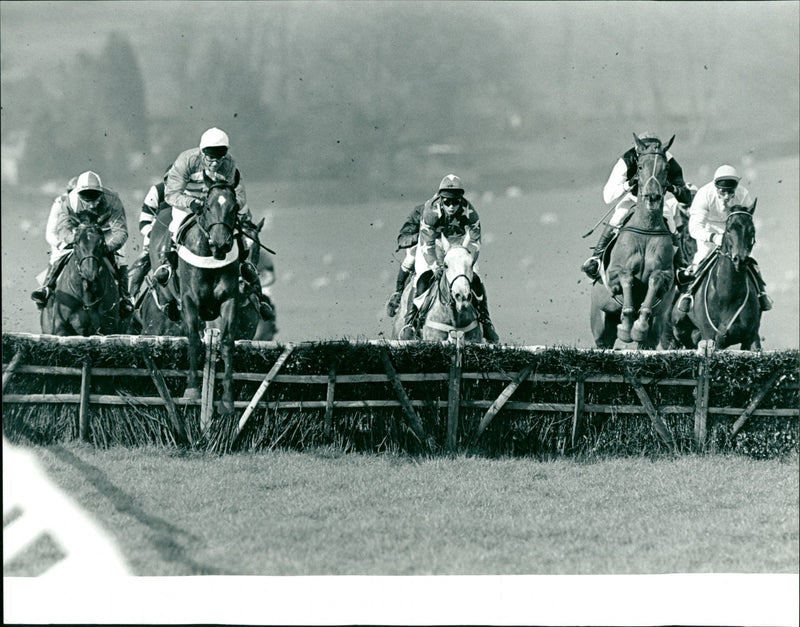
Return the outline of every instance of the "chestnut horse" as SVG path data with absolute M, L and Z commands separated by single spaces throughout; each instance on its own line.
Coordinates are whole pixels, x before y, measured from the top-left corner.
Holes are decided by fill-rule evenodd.
M 728 214 L 720 247 L 710 254 L 706 263 L 702 263 L 698 273 L 698 284 L 690 311 L 684 316 L 680 316 L 676 304 L 672 309 L 672 331 L 677 345 L 686 348 L 696 348 L 703 341 L 707 349 L 724 348 L 737 344 L 744 350 L 761 350 L 759 331 L 760 327 L 761 311 L 756 286 L 749 271 L 750 255 L 755 242 L 755 230 L 753 216 L 756 206 L 755 200 L 751 207 L 733 206 Z
M 102 230 L 91 218 L 82 214 L 72 214 L 69 219 L 69 226 L 74 232 L 73 250 L 57 280 L 54 293 L 40 313 L 40 322 L 42 333 L 62 336 L 75 335 L 106 335 L 120 332 L 119 303 L 119 293 L 114 271 L 111 267 Z
M 637 202 L 629 219 L 620 229 L 616 239 L 606 251 L 607 267 L 601 272 L 603 280 L 592 285 L 591 326 L 596 345 L 601 348 L 613 348 L 616 339 L 624 343 L 636 342 L 639 348 L 652 349 L 657 347 L 674 293 L 673 262 L 674 252 L 671 236 L 663 218 L 663 207 L 667 181 L 667 151 L 674 140 L 674 135 L 664 147 L 660 142 L 644 142 L 634 135 L 638 157 L 637 173 L 639 184 Z

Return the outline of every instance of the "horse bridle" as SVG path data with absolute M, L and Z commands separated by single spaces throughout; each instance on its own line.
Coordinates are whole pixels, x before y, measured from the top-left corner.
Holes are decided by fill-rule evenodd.
M 738 215 L 746 215 L 753 223 L 753 217 L 751 213 L 747 211 L 732 211 L 726 218 L 725 229 L 725 233 L 727 233 L 730 220 L 733 216 Z M 734 261 L 730 252 L 723 249 L 721 245 L 719 248 L 719 254 L 726 257 L 732 261 Z M 755 244 L 755 235 L 753 241 L 751 247 Z
M 215 226 L 223 226 L 229 231 L 229 235 L 226 241 L 233 239 L 235 231 L 235 218 L 234 220 L 234 224 L 228 224 L 227 222 L 221 221 L 214 222 L 210 224 L 203 224 L 200 219 L 200 217 L 205 215 L 206 210 L 208 207 L 208 194 L 215 188 L 225 188 L 234 189 L 233 186 L 226 182 L 219 182 L 211 185 L 206 196 L 203 207 L 203 213 L 199 215 L 196 223 L 198 227 L 209 242 L 211 241 L 210 230 Z M 233 211 L 236 212 L 237 203 L 234 207 Z
M 653 155 L 657 158 L 660 157 L 664 159 L 666 164 L 667 158 L 665 152 L 659 148 L 656 150 L 646 150 L 640 153 L 637 153 L 637 165 L 640 158 L 649 155 Z M 649 181 L 654 180 L 658 186 L 660 197 L 664 197 L 665 191 L 660 182 L 653 174 L 645 182 L 639 181 L 639 187 L 640 191 L 643 191 Z M 637 175 L 638 173 L 638 164 L 637 166 Z

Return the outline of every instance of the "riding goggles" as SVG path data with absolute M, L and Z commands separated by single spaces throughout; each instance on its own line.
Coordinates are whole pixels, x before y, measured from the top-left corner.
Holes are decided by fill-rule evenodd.
M 212 147 L 203 148 L 202 151 L 203 155 L 210 160 L 220 160 L 225 157 L 228 151 L 228 148 L 224 146 L 216 146 Z
M 77 193 L 82 200 L 89 202 L 95 202 L 101 197 L 102 193 L 100 190 L 84 190 Z

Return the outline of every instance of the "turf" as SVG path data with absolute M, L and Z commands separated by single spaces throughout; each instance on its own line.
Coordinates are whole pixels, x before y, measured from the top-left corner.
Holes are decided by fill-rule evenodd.
M 136 575 L 499 575 L 530 574 L 769 573 L 798 573 L 798 459 L 758 460 L 736 456 L 683 456 L 675 458 L 631 458 L 594 461 L 468 458 L 420 458 L 396 455 L 343 454 L 332 447 L 305 452 L 240 453 L 221 457 L 151 448 L 99 450 L 85 445 L 69 444 L 34 448 L 50 476 L 94 516 L 115 537 Z

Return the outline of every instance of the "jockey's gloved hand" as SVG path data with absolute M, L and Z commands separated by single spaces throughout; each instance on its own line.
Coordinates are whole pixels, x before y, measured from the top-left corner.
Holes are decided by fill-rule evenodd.
M 198 214 L 202 213 L 203 206 L 203 202 L 198 199 L 193 199 L 190 204 L 190 208 L 193 213 Z
M 438 264 L 435 264 L 432 268 L 434 275 L 434 276 L 436 280 L 440 279 L 443 273 L 444 273 L 444 269 L 442 265 Z

